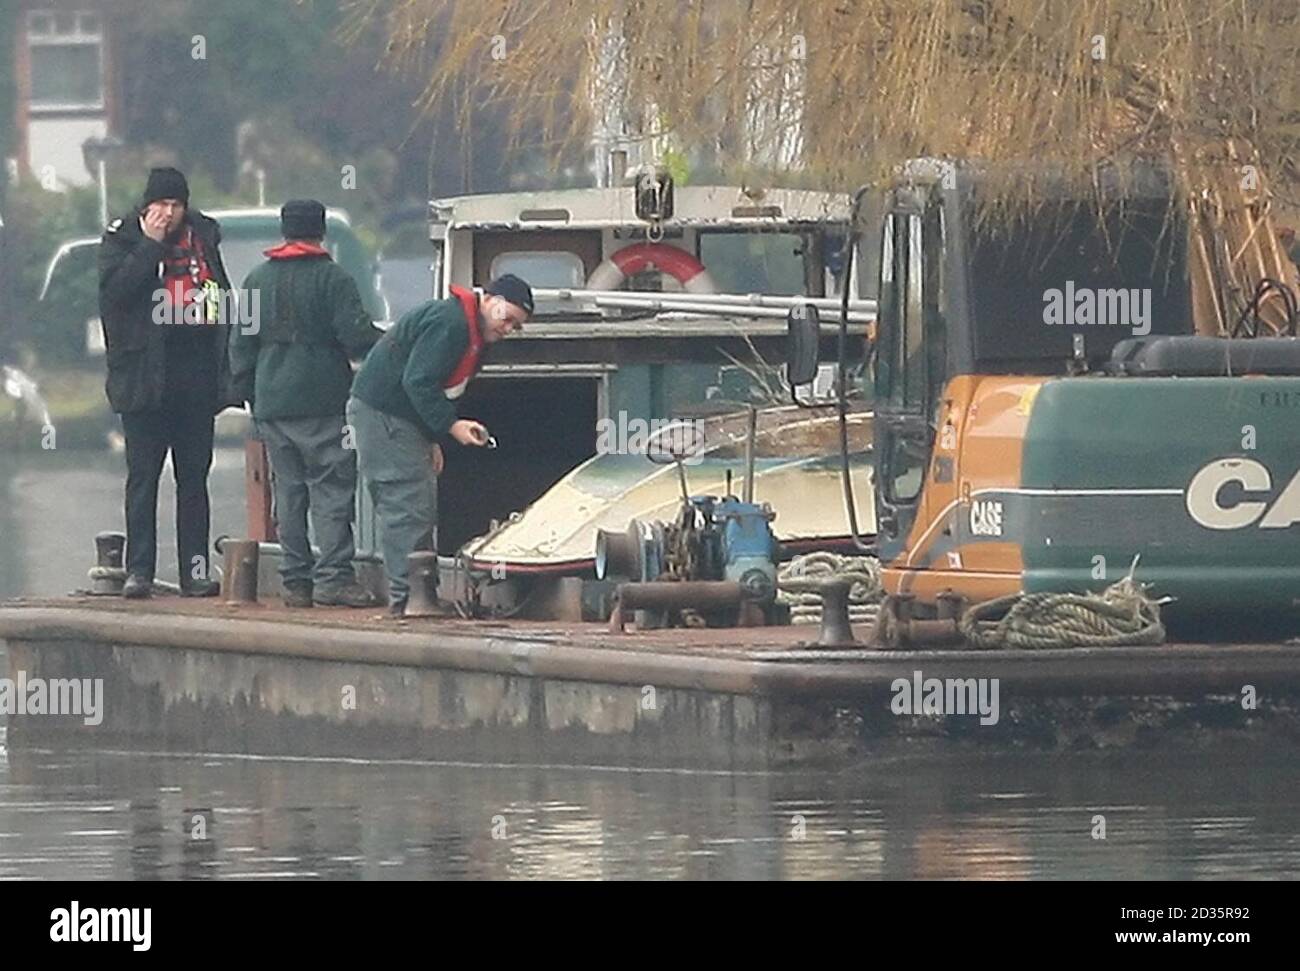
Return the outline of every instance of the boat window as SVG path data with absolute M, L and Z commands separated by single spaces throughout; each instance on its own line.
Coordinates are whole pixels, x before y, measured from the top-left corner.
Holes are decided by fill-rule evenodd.
M 491 262 L 489 272 L 492 279 L 508 273 L 517 275 L 536 288 L 579 288 L 584 285 L 586 276 L 582 259 L 572 252 L 551 250 L 547 251 L 509 251 L 498 254 Z
M 787 232 L 733 231 L 700 232 L 699 239 L 699 259 L 709 272 L 721 293 L 760 293 L 789 296 L 806 294 L 804 253 L 807 243 L 803 234 Z
M 843 272 L 845 260 L 845 248 L 847 233 L 825 233 L 820 241 L 821 273 L 821 292 L 808 295 L 835 296 L 841 294 L 840 279 Z M 872 281 L 872 292 L 868 294 L 862 293 L 863 265 L 860 260 L 861 250 L 854 258 L 855 267 L 854 271 L 858 284 L 858 299 L 866 298 L 875 299 L 874 286 L 876 281 Z M 814 275 L 818 272 L 815 264 L 811 269 Z

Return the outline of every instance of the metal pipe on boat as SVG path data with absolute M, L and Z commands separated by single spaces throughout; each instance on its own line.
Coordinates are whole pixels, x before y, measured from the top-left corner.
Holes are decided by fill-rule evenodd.
M 877 628 L 882 641 L 875 646 L 891 650 L 906 649 L 917 646 L 960 645 L 964 639 L 959 629 L 956 611 L 960 608 L 962 597 L 947 590 L 937 598 L 937 618 L 916 617 L 916 596 L 910 593 L 892 595 L 886 598 L 880 609 L 889 615 L 888 622 Z
M 794 306 L 817 306 L 819 310 L 838 311 L 841 307 L 841 299 L 833 297 L 783 296 L 756 293 L 744 294 L 680 294 L 644 291 L 604 290 L 573 288 L 535 288 L 535 298 L 567 301 L 620 300 L 653 300 L 681 302 L 685 301 L 708 306 L 740 305 L 751 307 L 780 308 L 783 312 Z M 878 305 L 875 300 L 849 299 L 849 311 L 876 314 Z
M 785 319 L 788 313 L 784 310 L 738 303 L 734 304 L 702 304 L 694 300 L 677 300 L 626 298 L 602 298 L 592 301 L 596 306 L 651 311 L 659 313 L 682 313 L 706 316 L 730 315 L 757 318 Z M 875 322 L 875 312 L 849 311 L 848 322 L 863 324 Z M 835 328 L 828 324 L 824 329 L 829 332 Z
M 619 584 L 616 593 L 619 605 L 625 610 L 650 609 L 668 610 L 688 608 L 701 609 L 713 609 L 737 606 L 746 599 L 746 590 L 736 581 L 651 581 Z
M 621 633 L 632 612 L 639 610 L 657 612 L 685 609 L 713 610 L 741 606 L 749 602 L 748 592 L 736 581 L 649 581 L 621 583 L 616 587 L 609 625 L 610 632 Z
M 757 414 L 757 408 L 751 403 L 748 407 L 748 423 L 745 452 L 746 472 L 743 501 L 747 503 L 753 503 L 754 488 Z
M 279 543 L 262 541 L 258 543 L 258 550 L 259 556 L 265 556 L 278 557 L 282 556 L 282 548 Z M 353 555 L 353 562 L 382 564 L 382 557 L 379 553 L 358 552 Z M 229 535 L 220 535 L 213 543 L 214 548 L 218 554 L 224 554 L 224 546 L 230 542 L 239 542 Z M 311 549 L 314 556 L 320 556 L 320 549 L 314 545 Z
M 787 308 L 757 304 L 743 299 L 713 300 L 710 295 L 685 295 L 611 291 L 598 293 L 602 295 L 573 298 L 575 302 L 584 302 L 597 306 L 665 312 L 689 313 L 714 316 L 721 313 L 761 318 L 786 318 Z M 849 310 L 849 322 L 868 323 L 876 320 L 876 310 L 865 307 L 873 301 L 856 301 L 860 306 Z M 544 295 L 543 291 L 535 291 L 540 300 Z M 567 291 L 557 291 L 561 293 L 572 293 Z

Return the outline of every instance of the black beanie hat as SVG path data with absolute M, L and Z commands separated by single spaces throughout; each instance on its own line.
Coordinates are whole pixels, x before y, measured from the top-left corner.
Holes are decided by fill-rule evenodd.
M 176 199 L 188 206 L 189 200 L 189 188 L 185 177 L 179 170 L 169 167 L 159 167 L 150 170 L 142 202 L 146 206 L 155 201 L 163 199 Z
M 281 232 L 286 239 L 318 239 L 326 236 L 326 209 L 320 201 L 309 199 L 297 199 L 286 202 L 281 209 Z
M 498 295 L 532 315 L 534 306 L 532 290 L 529 284 L 516 275 L 510 274 L 505 274 L 490 282 L 485 289 L 485 293 L 491 295 Z

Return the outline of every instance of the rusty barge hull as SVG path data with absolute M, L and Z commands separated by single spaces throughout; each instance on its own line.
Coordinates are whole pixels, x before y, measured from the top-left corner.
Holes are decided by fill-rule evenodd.
M 86 601 L 0 606 L 0 637 L 7 647 L 8 678 L 103 678 L 103 723 L 91 726 L 78 716 L 10 715 L 9 746 L 73 746 L 297 756 L 712 769 L 765 769 L 846 762 L 956 745 L 1060 748 L 1199 744 L 1229 736 L 1300 743 L 1300 647 L 1286 644 L 1203 645 L 1039 651 L 818 652 L 799 645 L 814 634 L 807 628 L 656 631 L 617 636 L 597 625 L 428 621 L 391 625 L 322 610 L 296 612 L 162 601 L 129 609 L 120 602 Z M 978 714 L 896 714 L 892 707 L 898 681 L 918 678 L 999 680 L 997 723 L 983 724 Z

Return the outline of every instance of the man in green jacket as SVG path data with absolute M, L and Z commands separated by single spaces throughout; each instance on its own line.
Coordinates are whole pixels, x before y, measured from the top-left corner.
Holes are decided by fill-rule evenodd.
M 353 444 L 344 424 L 344 411 L 352 381 L 350 359 L 362 358 L 381 335 L 365 311 L 356 284 L 321 245 L 326 232 L 325 207 L 316 200 L 291 200 L 281 209 L 283 244 L 266 251 L 267 261 L 255 268 L 244 282 L 245 293 L 260 298 L 258 328 L 239 332 L 230 342 L 231 374 L 235 390 L 250 403 L 257 437 L 266 444 L 271 465 L 277 527 L 281 548 L 280 572 L 286 606 L 374 607 L 374 597 L 357 583 L 353 565 L 355 551 L 353 529 L 357 465 Z M 308 534 L 308 509 L 321 557 L 313 557 Z
M 380 525 L 385 570 L 388 578 L 390 613 L 401 617 L 409 595 L 407 557 L 418 549 L 433 549 L 436 475 L 442 470 L 442 454 L 437 438 L 447 435 L 463 445 L 486 446 L 490 439 L 486 428 L 478 422 L 457 418 L 456 402 L 479 367 L 481 349 L 520 328 L 534 309 L 530 285 L 514 275 L 505 275 L 492 281 L 481 294 L 452 285 L 450 299 L 430 301 L 404 314 L 374 348 L 359 371 L 347 407 L 348 424 L 355 432 L 360 469 L 369 486 Z

